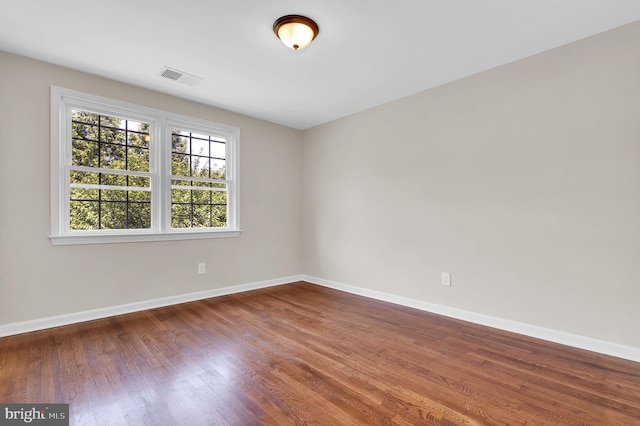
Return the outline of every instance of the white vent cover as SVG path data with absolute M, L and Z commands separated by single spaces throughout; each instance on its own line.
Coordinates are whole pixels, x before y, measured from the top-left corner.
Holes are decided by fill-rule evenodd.
M 203 78 L 181 71 L 171 68 L 164 66 L 160 71 L 159 75 L 165 78 L 179 82 L 190 86 L 194 86 L 199 83 L 203 80 Z

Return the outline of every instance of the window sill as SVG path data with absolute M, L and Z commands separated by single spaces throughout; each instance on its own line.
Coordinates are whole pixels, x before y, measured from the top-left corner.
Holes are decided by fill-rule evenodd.
M 66 235 L 48 236 L 53 246 L 62 245 L 74 245 L 97 244 L 120 243 L 152 242 L 157 241 L 191 240 L 198 239 L 207 239 L 237 237 L 241 235 L 241 230 L 225 230 L 223 231 L 215 231 L 193 232 L 186 231 L 182 232 L 162 233 L 109 234 L 105 234 L 99 235 L 94 233 L 90 234 L 78 234 Z

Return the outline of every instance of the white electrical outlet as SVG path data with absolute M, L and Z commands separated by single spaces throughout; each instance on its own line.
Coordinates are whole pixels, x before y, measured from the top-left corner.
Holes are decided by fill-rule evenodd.
M 206 263 L 198 263 L 198 274 L 205 274 L 206 270 Z
M 451 286 L 451 273 L 445 272 L 443 272 L 441 282 L 443 286 Z

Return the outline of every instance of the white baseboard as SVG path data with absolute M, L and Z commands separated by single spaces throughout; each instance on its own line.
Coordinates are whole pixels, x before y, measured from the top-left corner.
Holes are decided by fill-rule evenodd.
M 633 361 L 640 362 L 640 348 L 633 347 L 564 332 L 486 315 L 430 303 L 418 300 L 331 281 L 311 276 L 303 275 L 302 280 L 311 283 L 371 298 L 417 309 L 498 329 L 574 347 Z
M 3 325 L 0 325 L 0 337 L 12 335 L 55 327 L 130 313 L 161 307 L 220 296 L 280 285 L 302 280 L 301 275 L 287 277 L 214 289 L 132 303 L 62 315 Z
M 286 284 L 298 281 L 303 281 L 342 291 L 421 310 L 524 335 L 633 361 L 640 362 L 640 348 L 633 347 L 518 322 L 426 302 L 392 294 L 362 288 L 306 275 L 297 275 L 281 278 L 220 288 L 115 306 L 9 324 L 0 325 L 0 337 L 7 336 L 119 315 L 220 296 Z

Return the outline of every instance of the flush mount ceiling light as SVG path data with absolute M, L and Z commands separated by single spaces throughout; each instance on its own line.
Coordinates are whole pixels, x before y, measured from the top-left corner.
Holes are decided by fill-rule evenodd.
M 273 29 L 278 38 L 287 46 L 295 50 L 301 49 L 307 46 L 315 39 L 319 32 L 318 26 L 312 19 L 298 15 L 288 15 L 280 18 L 274 22 Z

